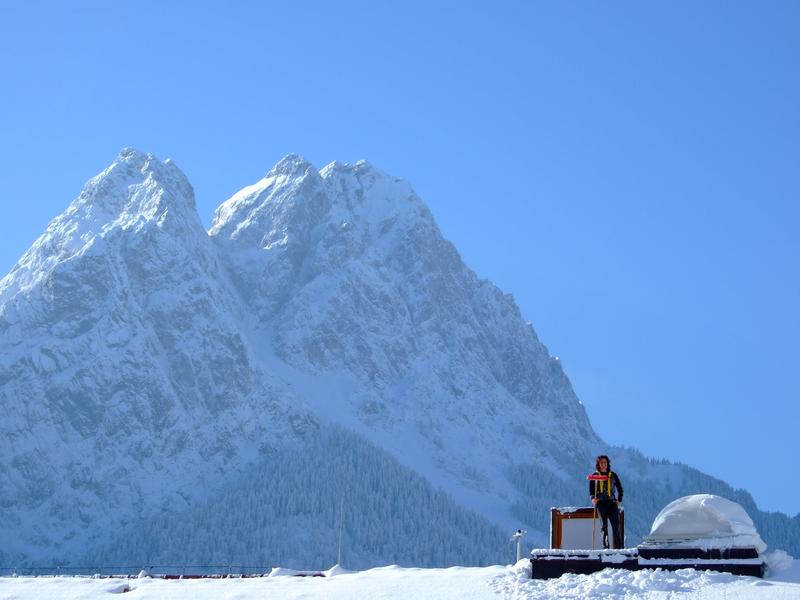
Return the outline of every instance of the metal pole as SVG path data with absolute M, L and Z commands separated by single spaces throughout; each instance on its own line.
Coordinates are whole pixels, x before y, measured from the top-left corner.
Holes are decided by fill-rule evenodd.
M 341 566 L 342 537 L 343 535 L 344 513 L 344 499 L 343 495 L 341 499 L 340 510 L 340 520 L 339 537 L 338 548 L 337 565 Z
M 526 531 L 519 529 L 512 536 L 511 541 L 516 541 L 516 563 L 521 559 L 521 550 L 522 540 Z

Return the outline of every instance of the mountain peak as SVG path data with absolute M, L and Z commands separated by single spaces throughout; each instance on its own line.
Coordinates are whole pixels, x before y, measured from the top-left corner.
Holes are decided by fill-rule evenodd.
M 123 212 L 129 215 L 153 213 L 156 204 L 163 209 L 169 206 L 173 211 L 180 208 L 195 211 L 194 190 L 185 175 L 171 159 L 161 160 L 151 153 L 147 153 L 127 146 L 121 150 L 112 164 L 98 175 L 88 181 L 80 195 L 73 204 L 82 204 L 88 201 L 95 205 L 99 204 L 105 207 L 111 216 Z
M 260 246 L 265 239 L 263 229 L 276 219 L 276 215 L 284 212 L 288 208 L 283 205 L 287 202 L 294 204 L 295 199 L 307 195 L 314 196 L 317 189 L 323 185 L 315 167 L 301 156 L 292 152 L 285 156 L 259 181 L 242 189 L 220 204 L 215 211 L 209 235 L 229 237 Z
M 127 147 L 121 150 L 112 164 L 87 182 L 81 192 L 62 214 L 52 220 L 45 231 L 3 281 L 0 291 L 27 287 L 46 276 L 57 264 L 85 251 L 113 230 L 131 228 L 138 230 L 151 224 L 161 227 L 176 227 L 182 230 L 189 226 L 202 228 L 196 210 L 193 188 L 184 174 L 171 160 L 161 161 L 152 154 Z
M 363 236 L 365 240 L 381 237 L 392 229 L 396 231 L 414 229 L 421 219 L 427 224 L 433 224 L 433 220 L 426 206 L 405 180 L 389 175 L 363 159 L 353 163 L 333 161 L 318 172 L 314 166 L 298 154 L 288 154 L 277 163 L 263 179 L 239 191 L 217 208 L 210 231 L 211 235 L 235 239 L 249 247 L 284 248 L 296 242 L 315 244 L 332 232 L 340 230 L 342 223 L 347 223 L 353 235 Z
M 421 220 L 428 224 L 433 224 L 433 218 L 424 202 L 415 192 L 409 182 L 404 179 L 388 174 L 366 160 L 360 160 L 354 163 L 331 162 L 319 172 L 331 191 L 335 205 L 346 206 L 348 211 L 364 220 L 378 225 L 379 230 L 384 222 L 391 221 L 398 223 L 404 222 L 413 229 Z
M 289 153 L 279 160 L 273 168 L 269 172 L 267 177 L 284 176 L 294 177 L 302 175 L 309 171 L 316 171 L 313 165 L 300 155 L 295 153 Z
M 391 176 L 375 166 L 367 160 L 362 159 L 352 163 L 335 160 L 328 164 L 320 170 L 320 175 L 325 179 L 346 173 L 357 175 L 365 175 L 369 173 L 399 181 L 400 179 Z
M 120 151 L 112 164 L 102 172 L 87 182 L 83 192 L 106 179 L 117 186 L 130 185 L 136 185 L 151 180 L 157 185 L 167 188 L 174 192 L 175 199 L 183 201 L 193 210 L 195 210 L 194 190 L 185 175 L 171 159 L 160 161 L 155 155 L 130 147 L 125 147 Z
M 118 154 L 116 159 L 114 162 L 132 161 L 143 162 L 146 160 L 150 160 L 154 158 L 152 154 L 144 152 L 132 147 L 123 147 Z

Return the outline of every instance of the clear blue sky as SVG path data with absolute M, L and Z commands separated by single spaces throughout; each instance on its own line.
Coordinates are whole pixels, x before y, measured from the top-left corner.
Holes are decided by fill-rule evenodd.
M 174 159 L 195 185 L 201 218 L 208 225 L 214 207 L 238 189 L 258 179 L 284 154 L 297 151 L 320 167 L 330 161 L 366 159 L 413 184 L 470 267 L 511 293 L 552 353 L 560 357 L 598 432 L 609 442 L 637 447 L 648 455 L 682 461 L 751 491 L 763 509 L 800 513 L 800 489 L 796 471 L 800 350 L 800 2 L 397 2 L 153 2 L 0 2 L 0 170 L 3 218 L 0 222 L 0 271 L 7 272 L 48 223 L 78 194 L 84 181 L 106 167 L 124 145 Z

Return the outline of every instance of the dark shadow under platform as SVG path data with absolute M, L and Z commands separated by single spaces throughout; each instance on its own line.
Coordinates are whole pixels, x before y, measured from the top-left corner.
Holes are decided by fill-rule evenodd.
M 557 578 L 566 573 L 588 574 L 600 571 L 606 568 L 616 568 L 630 570 L 653 569 L 675 570 L 687 568 L 725 572 L 737 575 L 763 577 L 766 569 L 765 562 L 755 548 L 706 548 L 640 546 L 636 548 L 605 550 L 585 550 L 535 549 L 531 553 L 532 578 L 537 579 Z

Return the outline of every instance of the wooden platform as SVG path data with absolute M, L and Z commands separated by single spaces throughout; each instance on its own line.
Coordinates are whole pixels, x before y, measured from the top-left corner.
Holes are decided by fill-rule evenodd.
M 754 548 L 673 548 L 640 546 L 635 548 L 608 550 L 580 550 L 534 549 L 531 554 L 531 573 L 533 579 L 543 579 L 556 578 L 566 573 L 589 574 L 608 568 L 616 568 L 630 570 L 653 569 L 675 570 L 687 568 L 724 572 L 740 575 L 763 577 L 765 572 L 765 562 Z

